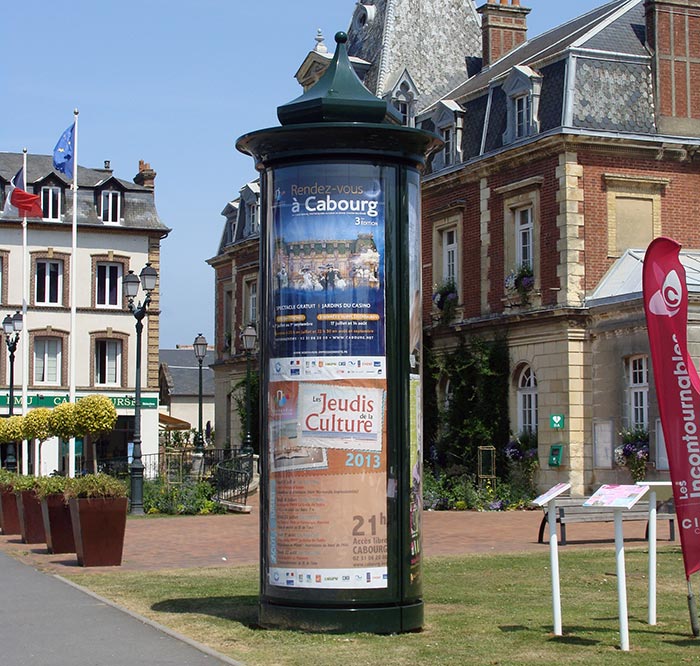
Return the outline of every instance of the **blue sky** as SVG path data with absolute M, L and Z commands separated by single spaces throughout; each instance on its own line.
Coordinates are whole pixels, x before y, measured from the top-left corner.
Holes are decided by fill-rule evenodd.
M 68 3 L 7 4 L 3 8 L 3 38 L 0 42 L 5 100 L 0 111 L 0 151 L 50 154 L 62 131 L 72 122 L 72 109 L 79 108 L 79 163 L 88 167 L 99 167 L 108 159 L 118 178 L 132 179 L 142 158 L 156 170 L 156 203 L 161 218 L 173 231 L 162 243 L 161 286 L 162 294 L 161 347 L 173 348 L 176 344 L 190 344 L 199 331 L 213 342 L 214 322 L 214 273 L 205 261 L 216 253 L 223 222 L 222 209 L 255 174 L 252 159 L 235 151 L 235 139 L 249 131 L 277 125 L 276 108 L 302 93 L 293 76 L 308 52 L 315 46 L 316 29 L 321 28 L 331 51 L 334 33 L 348 28 L 355 0 L 258 0 L 252 3 L 239 0 L 122 0 L 118 1 L 73 0 Z M 527 20 L 531 37 L 605 3 L 601 0 L 522 0 L 521 4 L 533 9 Z

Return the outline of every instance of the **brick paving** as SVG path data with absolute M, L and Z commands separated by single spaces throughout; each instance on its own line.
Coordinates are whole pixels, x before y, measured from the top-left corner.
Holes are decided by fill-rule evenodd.
M 259 527 L 258 500 L 256 496 L 251 498 L 252 512 L 248 514 L 130 518 L 127 523 L 122 570 L 129 571 L 252 565 L 259 562 Z M 547 531 L 544 544 L 537 544 L 537 536 L 542 514 L 541 510 L 504 512 L 423 512 L 423 544 L 426 557 L 458 555 L 467 553 L 548 552 Z M 0 535 L 0 549 L 37 568 L 55 573 L 100 572 L 100 567 L 80 568 L 73 554 L 50 555 L 42 544 L 23 544 L 19 535 Z M 612 523 L 583 523 L 567 526 L 568 543 L 563 549 L 601 547 L 614 548 L 614 527 Z M 645 521 L 633 521 L 624 523 L 625 544 L 632 546 L 644 545 Z M 658 536 L 661 543 L 668 543 L 668 523 L 659 522 Z

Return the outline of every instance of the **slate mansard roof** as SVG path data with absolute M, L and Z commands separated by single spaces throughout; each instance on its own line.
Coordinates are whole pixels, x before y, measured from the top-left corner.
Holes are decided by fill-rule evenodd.
M 462 160 L 466 162 L 503 149 L 506 128 L 508 98 L 502 86 L 516 66 L 529 68 L 542 78 L 540 99 L 538 132 L 509 143 L 507 147 L 534 140 L 546 133 L 562 132 L 633 135 L 642 138 L 657 134 L 655 121 L 651 55 L 646 46 L 644 0 L 615 0 L 527 41 L 457 87 L 441 100 L 457 102 L 464 113 Z M 435 105 L 419 117 L 419 123 L 426 129 L 434 129 Z
M 165 375 L 170 396 L 198 396 L 199 368 L 198 362 L 192 349 L 160 349 L 159 354 L 161 370 Z M 207 366 L 215 361 L 215 352 L 209 348 L 203 360 L 202 379 L 202 395 L 208 397 L 214 396 L 214 372 Z
M 159 231 L 166 235 L 170 230 L 161 220 L 156 210 L 153 189 L 115 177 L 110 169 L 97 169 L 78 166 L 78 226 L 83 227 L 90 226 L 114 229 L 125 228 L 132 230 Z M 71 225 L 72 219 L 73 198 L 70 192 L 70 183 L 64 174 L 54 171 L 52 156 L 27 154 L 26 189 L 31 192 L 40 193 L 40 187 L 45 184 L 57 184 L 65 188 L 62 212 L 62 221 L 51 223 Z M 119 190 L 123 193 L 122 220 L 120 225 L 103 223 L 98 214 L 97 204 L 100 188 L 109 188 Z M 2 205 L 9 189 L 9 183 L 22 166 L 24 156 L 20 153 L 0 152 L 0 186 L 3 190 Z M 2 221 L 13 220 L 3 216 Z

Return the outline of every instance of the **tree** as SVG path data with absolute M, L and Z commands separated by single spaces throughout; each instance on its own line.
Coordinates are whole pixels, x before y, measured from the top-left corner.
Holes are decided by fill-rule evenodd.
M 77 429 L 80 434 L 84 434 L 95 436 L 111 431 L 115 426 L 117 418 L 117 412 L 111 400 L 104 395 L 94 394 L 79 399 L 76 403 L 75 413 Z
M 76 406 L 75 403 L 66 402 L 58 405 L 52 409 L 49 419 L 49 427 L 51 434 L 60 438 L 61 440 L 66 441 L 76 436 L 78 433 L 75 410 Z

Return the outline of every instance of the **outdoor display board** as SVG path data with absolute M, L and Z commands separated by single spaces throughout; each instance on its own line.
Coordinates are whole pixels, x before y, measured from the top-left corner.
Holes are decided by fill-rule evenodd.
M 387 588 L 387 377 L 385 315 L 385 193 L 383 179 L 384 168 L 367 164 L 327 164 L 323 167 L 302 165 L 277 168 L 273 179 L 272 224 L 268 237 L 268 282 L 272 291 L 268 303 L 268 426 L 269 492 L 268 582 L 273 586 L 330 589 Z

